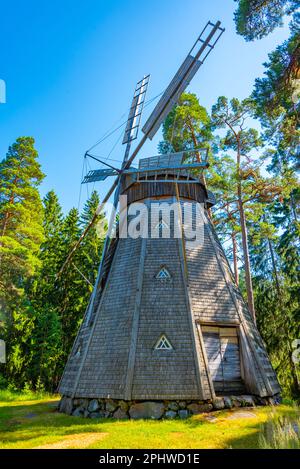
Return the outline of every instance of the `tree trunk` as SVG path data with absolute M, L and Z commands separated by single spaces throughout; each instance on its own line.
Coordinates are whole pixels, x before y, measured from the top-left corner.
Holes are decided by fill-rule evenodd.
M 244 258 L 245 273 L 247 296 L 248 306 L 253 318 L 253 319 L 256 324 L 256 318 L 254 305 L 254 301 L 252 281 L 250 267 L 250 260 L 248 246 L 248 239 L 246 223 L 243 204 L 241 198 L 241 191 L 242 190 L 238 189 L 238 204 L 240 217 L 242 240 Z
M 272 266 L 273 271 L 275 280 L 278 297 L 280 297 L 281 293 L 280 285 L 278 275 L 275 259 L 273 246 L 271 241 L 268 237 L 268 244 L 271 256 Z
M 194 130 L 194 129 L 191 123 L 189 123 L 188 126 L 190 130 L 192 138 L 195 148 L 197 148 L 199 144 L 196 137 Z M 200 175 L 200 179 L 206 191 L 207 191 L 207 187 L 206 180 L 203 170 Z M 211 221 L 212 221 L 212 214 L 210 208 L 208 208 L 207 211 L 208 216 Z M 201 162 L 200 156 L 198 152 L 196 152 L 198 162 Z
M 240 143 L 238 135 L 237 137 L 237 166 L 236 164 L 237 172 L 237 177 L 238 181 L 237 188 L 238 208 L 240 217 L 242 240 L 243 252 L 245 271 L 245 275 L 247 296 L 247 300 L 249 309 L 255 323 L 256 325 L 256 317 L 254 303 L 254 299 L 252 282 L 250 264 L 250 259 L 248 245 L 248 236 L 245 215 L 242 197 L 241 175 L 240 170 L 241 157 L 240 150 Z
M 236 233 L 234 232 L 232 232 L 231 236 L 232 240 L 233 254 L 233 258 L 234 274 L 235 280 L 237 287 L 239 284 L 239 278 L 238 263 L 237 252 L 237 248 Z

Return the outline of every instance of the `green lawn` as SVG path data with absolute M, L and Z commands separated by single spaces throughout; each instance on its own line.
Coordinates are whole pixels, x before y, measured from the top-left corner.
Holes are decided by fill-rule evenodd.
M 267 428 L 266 424 L 270 417 L 278 419 L 295 419 L 299 422 L 299 409 L 291 406 L 282 405 L 273 409 L 264 407 L 253 409 L 246 408 L 199 415 L 186 420 L 160 421 L 119 421 L 103 419 L 87 419 L 68 416 L 56 412 L 57 398 L 48 397 L 34 401 L 34 396 L 29 395 L 29 400 L 14 400 L 2 396 L 0 391 L 0 448 L 101 448 L 105 449 L 118 448 L 253 448 L 259 447 L 259 441 Z M 27 396 L 19 396 L 23 399 Z

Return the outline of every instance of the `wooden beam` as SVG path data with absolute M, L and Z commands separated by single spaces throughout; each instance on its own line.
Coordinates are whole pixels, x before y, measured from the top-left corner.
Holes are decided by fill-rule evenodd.
M 194 320 L 194 316 L 192 306 L 192 299 L 189 288 L 188 270 L 187 265 L 184 231 L 182 223 L 182 217 L 179 193 L 177 184 L 175 182 L 176 198 L 179 208 L 179 218 L 177 222 L 181 231 L 181 238 L 178 238 L 178 244 L 180 261 L 181 265 L 183 282 L 189 322 L 191 336 L 194 355 L 194 359 L 196 371 L 196 375 L 200 397 L 200 399 L 207 399 L 201 374 L 201 353 L 205 364 L 205 359 L 206 355 L 203 349 L 203 344 L 202 335 L 198 333 L 199 339 L 199 346 L 196 340 L 197 334 L 197 327 Z M 205 369 L 210 387 L 211 398 L 215 397 L 214 389 L 208 368 Z M 176 221 L 174 218 L 174 224 Z
M 131 337 L 127 368 L 125 388 L 124 397 L 125 400 L 132 400 L 132 390 L 134 373 L 136 350 L 137 344 L 141 302 L 143 282 L 144 267 L 146 254 L 147 239 L 142 237 L 141 242 L 141 247 L 139 267 L 138 271 L 136 291 L 135 298 L 135 302 L 132 321 Z

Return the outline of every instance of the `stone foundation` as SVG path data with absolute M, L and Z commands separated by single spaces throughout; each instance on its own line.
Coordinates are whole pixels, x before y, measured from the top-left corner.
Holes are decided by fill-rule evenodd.
M 218 410 L 235 408 L 240 407 L 253 407 L 257 405 L 274 405 L 279 404 L 281 400 L 279 395 L 271 397 L 267 397 L 263 398 L 249 395 L 242 395 L 240 396 L 234 396 L 216 397 L 215 399 L 207 401 L 192 401 L 186 400 L 166 401 L 130 401 L 107 399 L 72 398 L 63 396 L 59 404 L 58 411 L 78 417 L 97 418 L 132 419 L 152 419 L 156 420 L 163 419 L 172 419 L 176 418 L 183 419 L 187 418 L 192 415 Z

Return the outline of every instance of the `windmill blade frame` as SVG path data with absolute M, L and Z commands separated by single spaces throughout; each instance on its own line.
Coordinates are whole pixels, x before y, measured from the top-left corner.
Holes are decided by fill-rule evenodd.
M 177 100 L 188 84 L 187 80 L 191 81 L 199 67 L 195 71 L 193 63 L 197 62 L 204 51 L 206 52 L 200 65 L 204 62 L 226 29 L 221 27 L 221 22 L 217 21 L 214 25 L 210 20 L 203 29 L 201 33 L 198 37 L 188 55 L 194 53 L 194 58 L 189 67 L 185 68 L 186 71 L 174 88 L 172 86 L 172 93 L 169 95 L 166 94 L 168 87 L 144 126 L 142 130 L 144 134 L 142 138 L 129 158 L 131 139 L 127 144 L 121 172 L 128 169 L 148 138 L 152 138 L 168 113 L 176 103 L 173 99 L 177 96 Z M 70 252 L 56 277 L 60 277 L 62 273 L 72 258 L 75 252 L 93 225 L 99 214 L 103 209 L 111 196 L 120 183 L 121 174 L 114 182 L 101 203 L 98 207 L 91 221 L 82 234 Z M 168 97 L 165 104 L 160 111 L 156 112 L 163 96 Z M 213 28 L 204 41 L 202 37 L 206 30 L 210 25 Z M 212 45 L 210 41 L 218 31 L 219 33 Z M 193 52 L 199 43 L 202 44 L 197 52 Z M 180 84 L 184 81 L 185 85 L 184 89 Z M 178 96 L 178 90 L 182 90 Z
M 204 62 L 218 41 L 225 30 L 226 29 L 220 27 L 221 23 L 219 20 L 215 25 L 209 21 L 206 25 L 197 39 L 189 53 L 168 86 L 142 129 L 143 133 L 147 135 L 150 140 L 154 137 L 160 126 L 179 99 L 184 90 L 185 90 L 200 67 Z M 204 34 L 210 26 L 211 30 L 204 40 Z M 209 43 L 217 33 L 217 36 L 212 44 Z

